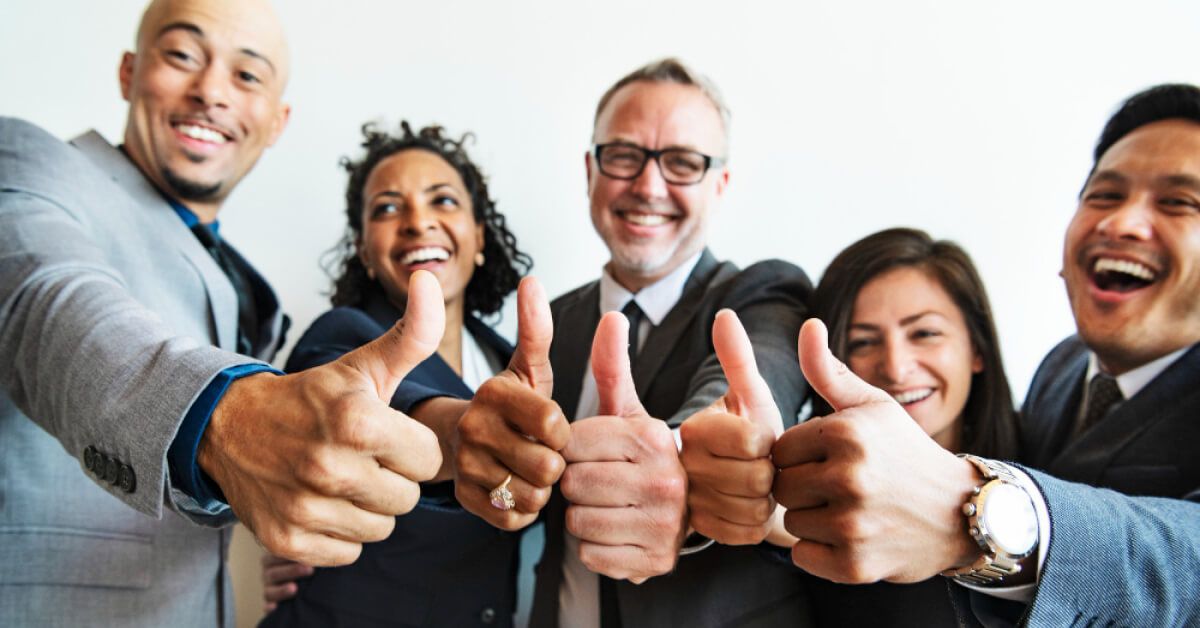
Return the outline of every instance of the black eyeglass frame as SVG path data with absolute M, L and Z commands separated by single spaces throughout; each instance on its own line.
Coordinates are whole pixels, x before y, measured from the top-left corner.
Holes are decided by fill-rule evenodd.
M 711 156 L 694 150 L 681 148 L 669 148 L 654 150 L 626 142 L 610 142 L 593 145 L 592 153 L 595 159 L 598 170 L 605 176 L 619 180 L 633 180 L 640 177 L 650 159 L 654 159 L 664 180 L 669 184 L 683 186 L 699 184 L 703 181 L 709 170 L 720 167 L 726 162 L 723 158 Z M 694 181 L 673 181 L 668 170 L 663 167 L 661 156 L 666 153 L 686 153 L 700 156 L 704 162 L 704 167 L 699 178 Z M 631 175 L 623 176 L 612 174 L 604 169 L 601 153 L 607 148 L 616 146 L 638 150 L 643 154 L 643 159 L 639 168 Z

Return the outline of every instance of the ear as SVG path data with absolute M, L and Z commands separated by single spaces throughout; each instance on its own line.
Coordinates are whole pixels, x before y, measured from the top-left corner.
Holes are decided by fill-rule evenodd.
M 476 227 L 476 242 L 477 246 L 476 251 L 482 253 L 484 250 L 486 241 L 485 224 L 479 223 Z
M 285 128 L 290 118 L 290 105 L 284 103 L 280 103 L 273 122 L 273 126 L 267 144 L 272 147 Z
M 729 182 L 730 176 L 730 171 L 727 166 L 723 166 L 720 170 L 715 182 L 715 193 L 718 198 L 722 197 Z
M 594 171 L 593 157 L 592 153 L 589 151 L 585 153 L 585 166 L 587 186 L 588 192 L 590 196 L 591 185 L 595 174 Z
M 984 364 L 981 356 L 977 350 L 973 350 L 972 368 L 972 372 L 976 374 L 980 373 L 984 371 Z
M 125 101 L 129 101 L 136 57 L 134 53 L 128 51 L 123 54 L 119 67 L 118 76 L 122 97 Z
M 354 243 L 356 254 L 359 260 L 366 268 L 370 268 L 369 255 L 366 249 L 361 235 L 355 238 Z

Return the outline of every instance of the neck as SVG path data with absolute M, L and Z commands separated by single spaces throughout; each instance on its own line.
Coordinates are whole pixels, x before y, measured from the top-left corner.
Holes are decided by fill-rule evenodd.
M 464 307 L 461 299 L 454 302 L 446 302 L 445 331 L 437 349 L 439 355 L 457 375 L 462 376 L 462 339 L 464 324 Z
M 200 223 L 206 224 L 210 224 L 216 220 L 220 207 L 220 202 L 215 202 L 209 203 L 176 199 L 181 204 L 185 206 L 195 214 Z
M 621 267 L 611 260 L 606 266 L 607 271 L 617 283 L 630 292 L 636 294 L 645 288 L 656 283 L 679 268 L 679 264 L 664 266 L 649 272 L 638 272 Z

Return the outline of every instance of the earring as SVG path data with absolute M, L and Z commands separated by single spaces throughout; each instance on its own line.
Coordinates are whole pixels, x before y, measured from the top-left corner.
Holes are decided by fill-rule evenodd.
M 366 270 L 367 275 L 369 279 L 373 281 L 376 279 L 376 275 L 375 270 L 371 267 L 367 267 Z
M 483 253 L 479 251 L 474 257 L 474 262 L 477 267 L 482 267 L 485 262 L 485 257 Z

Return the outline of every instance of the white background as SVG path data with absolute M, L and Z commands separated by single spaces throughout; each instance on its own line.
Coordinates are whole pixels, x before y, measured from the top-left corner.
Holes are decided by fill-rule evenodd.
M 650 59 L 676 54 L 718 82 L 733 112 L 731 185 L 724 205 L 713 218 L 710 241 L 716 255 L 744 264 L 774 256 L 802 265 L 815 282 L 835 252 L 861 236 L 888 226 L 910 225 L 961 243 L 974 257 L 990 291 L 1013 389 L 1019 401 L 1042 354 L 1074 328 L 1058 273 L 1062 237 L 1102 124 L 1123 97 L 1152 84 L 1168 81 L 1200 82 L 1200 2 L 1116 2 L 763 2 L 659 1 L 414 2 L 289 0 L 277 3 L 292 43 L 291 124 L 221 212 L 223 231 L 274 284 L 295 321 L 293 340 L 327 305 L 318 257 L 341 235 L 345 178 L 336 160 L 357 150 L 360 125 L 367 120 L 431 122 L 478 135 L 471 153 L 490 176 L 493 194 L 551 296 L 596 277 L 607 256 L 588 219 L 583 162 L 595 102 L 610 83 Z M 126 112 L 116 81 L 120 53 L 132 46 L 142 0 L 6 0 L 0 8 L 0 114 L 25 117 L 66 138 L 93 127 L 119 142 Z M 512 336 L 512 308 L 500 327 Z

